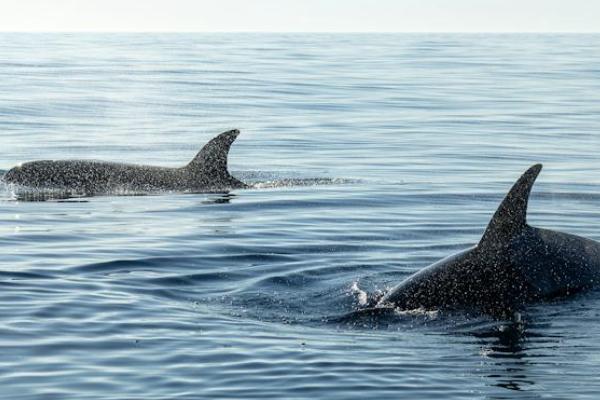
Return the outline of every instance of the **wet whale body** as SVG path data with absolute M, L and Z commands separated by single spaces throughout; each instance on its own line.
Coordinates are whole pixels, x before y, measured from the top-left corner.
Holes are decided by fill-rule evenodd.
M 91 195 L 108 193 L 120 190 L 127 191 L 175 191 L 218 192 L 247 187 L 244 183 L 230 175 L 227 166 L 227 160 L 230 147 L 239 134 L 239 130 L 232 130 L 222 133 L 207 143 L 190 163 L 180 168 L 172 168 L 90 160 L 48 160 L 28 162 L 9 170 L 2 179 L 6 183 L 37 189 L 55 189 L 69 191 Z
M 423 309 L 429 310 L 452 309 L 471 309 L 491 314 L 507 315 L 522 308 L 527 303 L 561 297 L 593 287 L 600 282 L 600 243 L 592 240 L 570 234 L 529 226 L 526 221 L 527 206 L 532 187 L 542 167 L 538 164 L 533 166 L 522 175 L 507 194 L 492 218 L 479 243 L 475 246 L 443 259 L 416 273 L 399 284 L 380 299 L 375 308 L 393 307 L 404 310 Z

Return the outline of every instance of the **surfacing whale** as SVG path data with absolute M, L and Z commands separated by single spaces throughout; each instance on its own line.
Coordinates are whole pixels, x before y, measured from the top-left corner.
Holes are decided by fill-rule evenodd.
M 529 196 L 535 180 L 543 166 L 538 164 L 528 169 L 513 186 L 498 208 L 477 245 L 443 259 L 419 271 L 396 286 L 380 299 L 373 312 L 388 306 L 406 310 L 473 309 L 484 313 L 506 315 L 518 310 L 528 303 L 568 295 L 593 287 L 600 282 L 600 243 L 592 240 L 570 234 L 529 226 L 526 221 L 526 215 Z
M 207 143 L 190 163 L 183 167 L 173 168 L 89 160 L 49 160 L 28 162 L 10 169 L 2 178 L 4 182 L 35 189 L 53 189 L 66 190 L 89 195 L 108 193 L 119 190 L 126 191 L 174 191 L 219 192 L 237 188 L 244 188 L 248 186 L 229 174 L 227 166 L 227 158 L 230 147 L 240 133 L 237 129 L 222 133 Z

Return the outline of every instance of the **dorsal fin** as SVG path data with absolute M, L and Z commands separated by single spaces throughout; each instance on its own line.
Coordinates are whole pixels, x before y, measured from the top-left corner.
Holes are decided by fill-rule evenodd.
M 518 234 L 527 226 L 526 219 L 528 201 L 532 187 L 536 179 L 542 168 L 542 164 L 536 164 L 529 168 L 517 181 L 510 190 L 500 205 L 489 223 L 483 236 L 479 243 L 479 246 L 494 246 L 505 243 Z
M 229 151 L 232 144 L 240 133 L 238 129 L 234 129 L 220 134 L 208 142 L 185 168 L 195 174 L 202 174 L 211 177 L 229 177 L 229 173 L 227 167 L 227 160 Z

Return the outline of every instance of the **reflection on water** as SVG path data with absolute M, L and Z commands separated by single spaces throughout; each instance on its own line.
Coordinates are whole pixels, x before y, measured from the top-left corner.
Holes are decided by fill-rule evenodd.
M 472 333 L 476 337 L 482 339 L 482 347 L 481 352 L 484 357 L 495 360 L 495 364 L 498 368 L 498 372 L 486 376 L 496 381 L 497 386 L 512 390 L 523 390 L 523 386 L 534 385 L 534 383 L 528 375 L 528 359 L 526 343 L 530 334 L 527 330 L 525 323 L 515 321 L 499 325 L 488 331 L 478 332 Z
M 57 202 L 74 201 L 88 201 L 87 198 L 94 196 L 93 194 L 82 192 L 74 192 L 70 190 L 58 189 L 47 189 L 15 188 L 10 186 L 4 191 L 8 193 L 5 199 L 10 200 L 30 202 L 59 201 Z M 102 196 L 157 196 L 175 193 L 170 191 L 139 192 L 131 191 L 119 191 L 112 193 L 103 193 Z M 201 194 L 206 194 L 208 198 L 202 202 L 206 204 L 215 203 L 228 203 L 230 198 L 236 196 L 228 192 L 212 193 L 198 192 Z M 187 191 L 180 194 L 192 194 L 195 192 Z
M 207 199 L 202 201 L 202 204 L 226 204 L 236 197 L 236 195 L 235 194 L 227 193 L 223 193 L 225 194 L 209 196 L 209 198 Z

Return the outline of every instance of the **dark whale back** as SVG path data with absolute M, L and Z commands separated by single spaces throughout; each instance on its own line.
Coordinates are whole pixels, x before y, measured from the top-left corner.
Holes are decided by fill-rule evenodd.
M 174 168 L 90 160 L 48 160 L 28 162 L 9 170 L 2 179 L 7 183 L 25 186 L 31 188 L 72 190 L 89 194 L 105 193 L 116 190 L 150 191 L 155 190 L 179 190 L 216 191 L 246 187 L 243 183 L 231 176 L 227 168 L 227 160 L 230 147 L 239 134 L 238 129 L 222 133 L 207 143 L 186 167 Z
M 389 291 L 379 302 L 378 306 L 391 305 L 405 309 L 475 308 L 493 314 L 511 312 L 529 302 L 573 293 L 591 287 L 600 282 L 600 244 L 592 240 L 569 234 L 529 226 L 526 221 L 528 201 L 534 182 L 542 168 L 539 164 L 531 167 L 515 183 L 498 208 L 487 227 L 480 241 L 476 246 L 441 260 L 414 274 Z
M 559 296 L 569 295 L 595 286 L 600 283 L 600 246 L 598 242 L 571 234 L 533 227 L 529 226 L 511 245 L 510 262 L 540 299 L 549 299 Z

